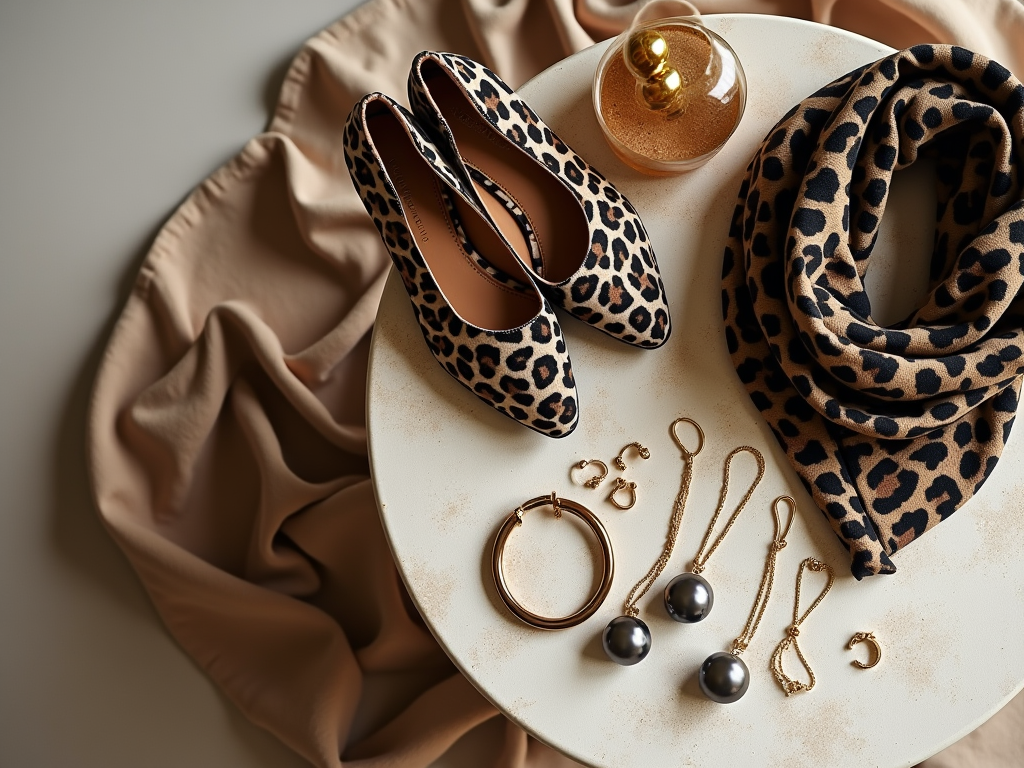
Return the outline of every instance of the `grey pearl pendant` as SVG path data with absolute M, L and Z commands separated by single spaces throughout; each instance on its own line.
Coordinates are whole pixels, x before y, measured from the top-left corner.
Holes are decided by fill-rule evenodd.
M 652 642 L 651 634 L 646 624 L 638 618 L 627 616 L 621 616 L 612 620 L 605 629 L 602 636 L 603 648 L 610 659 L 621 666 L 631 666 L 640 662 L 647 656 L 651 648 Z
M 664 595 L 665 607 L 670 617 L 676 621 L 683 623 L 695 623 L 701 621 L 709 615 L 714 603 L 714 595 L 710 584 L 700 575 L 687 572 L 672 579 L 666 587 Z
M 739 657 L 727 652 L 717 652 L 706 658 L 699 671 L 699 687 L 709 699 L 718 703 L 732 703 L 739 700 L 746 692 L 749 686 L 749 669 Z

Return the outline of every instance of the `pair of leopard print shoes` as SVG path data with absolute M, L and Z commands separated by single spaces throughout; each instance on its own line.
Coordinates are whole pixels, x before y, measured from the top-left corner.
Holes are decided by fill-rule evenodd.
M 578 397 L 567 346 L 552 304 L 624 343 L 647 349 L 659 348 L 668 339 L 671 325 L 663 284 L 647 233 L 630 201 L 555 135 L 511 88 L 484 66 L 465 57 L 447 53 L 423 52 L 415 58 L 408 83 L 413 114 L 383 93 L 367 94 L 352 110 L 345 129 L 345 156 L 353 183 L 389 251 L 412 302 L 414 312 L 430 351 L 450 375 L 495 409 L 546 436 L 563 437 L 574 431 L 579 419 Z

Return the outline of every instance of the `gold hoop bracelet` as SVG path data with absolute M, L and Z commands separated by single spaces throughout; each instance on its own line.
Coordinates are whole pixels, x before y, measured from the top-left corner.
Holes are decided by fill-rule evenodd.
M 614 561 L 610 538 L 601 521 L 588 509 L 575 501 L 559 498 L 553 493 L 536 497 L 515 509 L 503 523 L 496 536 L 492 552 L 492 574 L 497 592 L 509 611 L 526 624 L 545 630 L 560 630 L 578 625 L 595 613 L 603 602 L 610 590 L 614 573 Z M 580 610 L 564 618 L 549 618 L 540 616 L 523 607 L 510 593 L 505 580 L 503 568 L 503 555 L 506 542 L 513 529 L 521 525 L 526 512 L 541 507 L 551 507 L 556 517 L 561 517 L 562 511 L 569 512 L 584 521 L 597 537 L 601 546 L 603 559 L 601 581 L 597 590 Z

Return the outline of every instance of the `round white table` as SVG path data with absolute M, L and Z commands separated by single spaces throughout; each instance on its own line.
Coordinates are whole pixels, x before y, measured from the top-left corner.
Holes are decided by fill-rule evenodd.
M 1018 503 L 1024 464 L 1021 429 L 1014 431 L 999 467 L 980 493 L 950 519 L 895 557 L 898 573 L 857 582 L 849 575 L 848 557 L 803 489 L 744 390 L 727 355 L 720 310 L 721 256 L 743 169 L 763 136 L 790 107 L 825 83 L 891 51 L 877 42 L 832 28 L 779 17 L 720 14 L 704 21 L 733 45 L 746 69 L 750 95 L 742 123 L 724 150 L 705 167 L 684 176 L 655 180 L 617 162 L 601 136 L 591 106 L 590 84 L 604 44 L 585 50 L 544 72 L 520 90 L 540 115 L 631 198 L 646 223 L 659 260 L 672 310 L 674 332 L 667 346 L 654 352 L 628 348 L 567 317 L 563 323 L 580 393 L 581 425 L 568 439 L 552 440 L 531 432 L 485 406 L 442 371 L 423 343 L 401 284 L 392 274 L 383 298 L 372 344 L 368 408 L 371 462 L 380 510 L 398 567 L 426 623 L 461 670 L 499 709 L 545 742 L 590 766 L 828 766 L 832 768 L 912 766 L 977 727 L 1024 686 L 1024 511 Z M 541 632 L 517 621 L 497 598 L 490 574 L 490 549 L 496 531 L 509 512 L 529 498 L 552 491 L 587 505 L 604 521 L 614 544 L 616 567 L 611 593 L 599 611 L 577 628 Z M 505 572 L 518 598 L 541 615 L 566 615 L 581 605 L 595 581 L 593 544 L 581 526 L 534 511 L 508 541 Z M 867 282 L 877 319 L 894 322 L 923 295 L 934 213 L 930 169 L 924 164 L 897 175 Z M 677 625 L 663 611 L 661 592 L 670 578 L 688 568 L 717 501 L 725 454 L 741 443 L 760 448 L 768 461 L 765 479 L 704 573 L 717 592 L 713 613 L 698 625 Z M 639 608 L 654 637 L 651 655 L 637 667 L 617 667 L 601 651 L 600 633 L 662 549 L 682 464 L 667 427 L 684 414 L 701 422 L 709 441 L 695 463 L 693 487 L 674 558 Z M 745 698 L 732 705 L 713 704 L 700 694 L 695 681 L 700 662 L 738 636 L 753 603 L 772 531 L 771 501 L 784 492 L 797 497 L 799 509 L 787 549 L 780 553 L 774 591 L 760 628 L 744 657 L 753 678 Z M 799 641 L 819 680 L 813 691 L 786 698 L 771 676 L 768 657 L 792 620 L 795 576 L 800 559 L 813 555 L 832 564 L 837 585 L 804 626 Z M 625 475 L 638 484 L 639 503 L 626 513 L 607 503 L 608 483 L 593 491 L 571 480 L 569 469 L 580 458 L 610 460 L 632 440 L 652 449 L 648 462 L 633 457 Z M 874 631 L 885 651 L 880 666 L 863 672 L 850 664 L 868 649 L 845 649 L 856 631 Z M 753 463 L 738 459 L 733 486 L 750 482 Z M 812 574 L 805 579 L 804 607 L 824 582 Z M 789 673 L 799 672 L 795 656 L 786 657 Z

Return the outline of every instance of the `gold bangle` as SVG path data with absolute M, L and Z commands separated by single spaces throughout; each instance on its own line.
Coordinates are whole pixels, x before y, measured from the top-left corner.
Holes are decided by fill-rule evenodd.
M 610 538 L 601 521 L 588 509 L 575 501 L 559 498 L 553 493 L 535 497 L 514 510 L 503 523 L 496 536 L 492 552 L 492 574 L 498 594 L 511 613 L 525 623 L 544 630 L 560 630 L 578 625 L 595 613 L 602 604 L 610 590 L 614 573 L 614 561 Z M 513 529 L 521 524 L 526 511 L 545 506 L 551 507 L 556 517 L 561 517 L 561 511 L 567 511 L 584 521 L 598 538 L 602 551 L 602 579 L 596 591 L 579 611 L 562 618 L 547 618 L 534 613 L 522 606 L 509 592 L 503 570 L 503 555 L 506 542 Z

